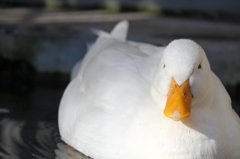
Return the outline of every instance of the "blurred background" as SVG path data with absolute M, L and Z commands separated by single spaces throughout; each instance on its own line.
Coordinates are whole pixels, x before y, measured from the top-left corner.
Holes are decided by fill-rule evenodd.
M 0 158 L 7 159 L 29 159 L 36 158 L 40 159 L 51 158 L 63 159 L 67 158 L 82 159 L 86 157 L 66 146 L 60 139 L 57 120 L 59 102 L 64 90 L 69 81 L 69 74 L 75 62 L 82 58 L 87 50 L 87 46 L 97 38 L 89 29 L 96 28 L 109 32 L 118 21 L 125 19 L 129 20 L 130 24 L 128 39 L 136 41 L 149 43 L 160 46 L 166 45 L 175 38 L 189 38 L 194 40 L 204 48 L 211 64 L 212 69 L 219 77 L 226 87 L 232 99 L 234 109 L 240 114 L 240 97 L 238 93 L 240 89 L 240 0 L 204 0 L 200 1 L 194 0 L 86 0 L 0 0 L 0 124 Z

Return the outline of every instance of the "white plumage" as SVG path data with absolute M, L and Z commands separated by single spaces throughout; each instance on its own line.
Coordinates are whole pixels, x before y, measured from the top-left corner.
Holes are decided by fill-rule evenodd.
M 185 39 L 175 40 L 166 47 L 157 47 L 149 44 L 127 41 L 126 38 L 128 27 L 128 21 L 121 21 L 113 30 L 110 34 L 100 31 L 96 31 L 99 35 L 99 37 L 88 52 L 82 62 L 77 64 L 73 71 L 72 80 L 65 91 L 60 104 L 59 113 L 59 127 L 61 136 L 64 141 L 86 155 L 96 159 L 208 159 L 221 159 L 231 158 L 236 159 L 240 158 L 240 120 L 234 111 L 231 106 L 231 101 L 224 87 L 220 81 L 211 70 L 209 63 L 203 49 L 193 41 Z M 179 121 L 174 121 L 163 114 L 167 99 L 172 77 L 175 79 L 178 85 L 182 85 L 185 80 L 189 79 L 193 98 L 191 106 L 191 116 Z

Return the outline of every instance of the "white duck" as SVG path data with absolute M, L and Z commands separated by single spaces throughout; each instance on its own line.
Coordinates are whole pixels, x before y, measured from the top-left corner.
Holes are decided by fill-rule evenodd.
M 121 21 L 110 34 L 98 30 L 99 37 L 95 43 L 86 55 L 82 63 L 78 63 L 73 72 L 73 78 L 66 90 L 62 98 L 59 110 L 59 123 L 60 133 L 64 141 L 86 155 L 96 159 L 210 159 L 214 158 L 219 159 L 233 158 L 240 159 L 240 120 L 232 108 L 230 98 L 224 87 L 220 81 L 211 70 L 210 66 L 204 51 L 199 45 L 192 41 L 185 39 L 175 40 L 166 47 L 158 47 L 147 44 L 127 41 L 126 38 L 128 27 L 128 21 Z

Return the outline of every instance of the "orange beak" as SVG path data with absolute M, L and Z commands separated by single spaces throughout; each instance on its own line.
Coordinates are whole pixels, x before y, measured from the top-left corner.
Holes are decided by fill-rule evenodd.
M 177 84 L 174 78 L 172 78 L 170 86 L 170 89 L 168 93 L 168 97 L 166 106 L 164 110 L 164 115 L 177 121 L 188 117 L 191 115 L 191 107 L 192 99 L 193 97 L 191 92 L 190 89 L 189 79 L 187 80 L 180 86 Z

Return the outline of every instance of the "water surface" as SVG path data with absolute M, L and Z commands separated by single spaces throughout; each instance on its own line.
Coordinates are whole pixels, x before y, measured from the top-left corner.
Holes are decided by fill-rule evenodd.
M 0 97 L 1 108 L 9 109 L 9 113 L 0 113 L 0 158 L 7 159 L 54 159 L 52 158 L 61 159 L 86 159 L 88 158 L 64 143 L 61 139 L 58 128 L 58 111 L 59 103 L 65 88 L 69 81 L 68 75 L 57 75 L 44 74 L 42 75 L 35 75 L 31 78 L 23 79 L 19 76 L 18 80 L 10 76 L 1 77 L 0 84 L 1 82 Z M 239 99 L 237 98 L 237 91 L 233 86 L 228 88 L 233 98 L 233 107 L 239 112 Z

